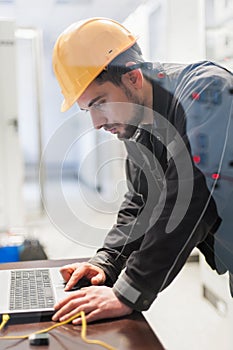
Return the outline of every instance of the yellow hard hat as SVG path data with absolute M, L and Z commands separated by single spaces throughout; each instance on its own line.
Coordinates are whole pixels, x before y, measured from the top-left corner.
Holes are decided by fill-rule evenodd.
M 64 99 L 61 107 L 61 111 L 67 111 L 76 101 L 90 84 L 105 68 L 115 57 L 130 47 L 136 42 L 137 38 L 119 23 L 113 20 L 105 18 L 93 18 L 75 23 L 68 27 L 58 38 L 54 47 L 53 56 L 53 68 L 57 79 L 60 85 Z

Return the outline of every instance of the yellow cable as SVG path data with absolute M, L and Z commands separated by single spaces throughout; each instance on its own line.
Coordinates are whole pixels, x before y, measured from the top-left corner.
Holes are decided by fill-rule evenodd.
M 79 313 L 74 316 L 70 317 L 68 320 L 54 324 L 54 325 L 44 329 L 25 335 L 11 336 L 0 336 L 0 339 L 26 339 L 30 336 L 34 334 L 39 334 L 48 332 L 52 330 L 53 329 L 66 324 L 70 322 L 74 319 L 80 316 L 80 313 Z
M 99 345 L 109 350 L 116 350 L 115 348 L 109 345 L 102 341 L 98 340 L 91 340 L 86 338 L 86 332 L 87 326 L 86 321 L 85 314 L 82 310 L 80 313 L 81 314 L 82 324 L 81 333 L 81 337 L 83 340 L 85 342 L 89 344 L 94 344 Z
M 3 339 L 13 340 L 14 339 L 26 339 L 30 337 L 31 335 L 45 333 L 50 331 L 56 328 L 69 323 L 75 319 L 81 316 L 82 321 L 81 336 L 82 340 L 87 343 L 90 344 L 96 344 L 101 346 L 109 350 L 116 350 L 115 348 L 102 341 L 98 340 L 90 340 L 86 338 L 86 331 L 87 327 L 84 310 L 82 311 L 77 314 L 71 317 L 65 321 L 54 324 L 54 325 L 44 329 L 25 335 L 11 336 L 0 336 L 0 340 Z M 0 331 L 4 327 L 10 318 L 10 316 L 8 315 L 3 315 L 2 318 L 2 322 L 0 326 Z
M 0 325 L 0 330 L 2 330 L 10 318 L 11 317 L 7 314 L 3 314 L 2 317 L 2 321 Z

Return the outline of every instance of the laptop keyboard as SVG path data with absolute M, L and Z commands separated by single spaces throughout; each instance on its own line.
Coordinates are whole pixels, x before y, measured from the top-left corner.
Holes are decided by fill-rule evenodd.
M 49 269 L 37 269 L 35 270 L 17 270 L 11 271 L 11 277 L 10 300 L 10 310 L 40 309 L 43 308 L 52 308 L 55 302 L 53 294 L 52 284 L 50 278 Z

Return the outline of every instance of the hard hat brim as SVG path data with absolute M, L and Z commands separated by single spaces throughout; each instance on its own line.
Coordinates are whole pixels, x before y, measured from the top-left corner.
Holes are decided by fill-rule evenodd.
M 72 103 L 70 103 L 68 104 L 65 99 L 64 99 L 61 105 L 60 111 L 62 112 L 66 112 L 66 111 L 70 109 L 68 108 L 71 108 L 75 102 L 75 101 Z

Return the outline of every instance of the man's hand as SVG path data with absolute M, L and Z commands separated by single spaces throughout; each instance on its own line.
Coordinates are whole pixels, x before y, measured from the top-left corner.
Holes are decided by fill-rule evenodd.
M 53 321 L 64 321 L 78 313 L 84 311 L 86 315 L 87 322 L 108 318 L 113 318 L 131 314 L 133 310 L 120 301 L 115 295 L 112 288 L 104 286 L 89 286 L 91 287 L 86 287 L 74 292 L 70 292 L 68 296 L 55 305 L 54 307 L 57 312 L 53 316 Z M 72 321 L 73 324 L 81 324 L 81 318 L 78 318 Z
M 81 263 L 77 263 L 66 265 L 60 269 L 61 274 L 66 283 L 65 291 L 71 290 L 79 280 L 83 277 L 85 277 L 91 281 L 91 284 L 95 285 L 104 284 L 106 277 L 105 272 L 100 268 L 89 263 L 85 262 Z

